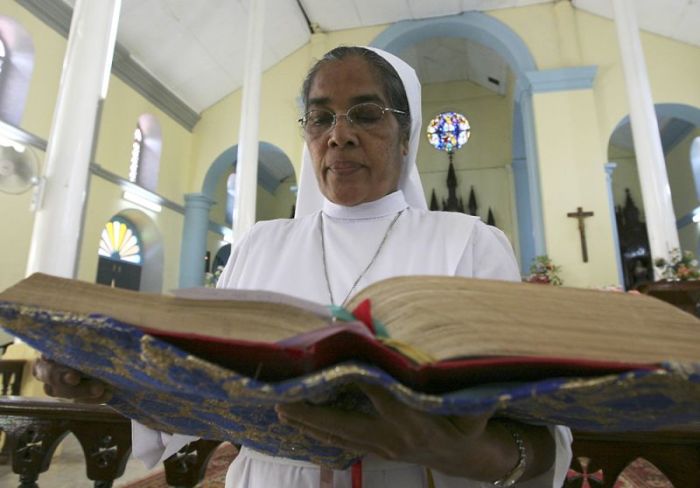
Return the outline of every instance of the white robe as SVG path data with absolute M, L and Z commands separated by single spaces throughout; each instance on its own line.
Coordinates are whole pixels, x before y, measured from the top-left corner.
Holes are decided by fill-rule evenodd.
M 219 287 L 278 291 L 321 303 L 330 303 L 328 288 L 324 276 L 319 219 L 323 218 L 326 257 L 329 279 L 336 304 L 344 301 L 352 285 L 371 260 L 396 213 L 403 210 L 375 261 L 360 281 L 353 293 L 381 279 L 403 275 L 441 275 L 520 280 L 518 269 L 510 244 L 500 230 L 486 225 L 477 218 L 456 213 L 432 212 L 408 208 L 402 192 L 398 191 L 379 200 L 354 207 L 344 207 L 325 201 L 323 210 L 299 219 L 259 222 L 235 247 L 219 282 Z M 244 447 L 228 471 L 226 488 L 317 488 L 319 484 L 319 467 L 309 463 L 268 456 Z M 363 461 L 363 488 L 426 488 L 425 469 L 414 465 L 392 462 L 370 456 Z M 159 434 L 135 423 L 134 430 L 134 454 L 150 464 L 166 458 L 193 438 L 185 436 Z M 568 428 L 550 428 L 557 447 L 556 462 L 549 472 L 518 486 L 524 488 L 561 487 L 569 465 L 571 436 Z M 493 484 L 454 478 L 433 472 L 436 488 L 487 488 Z M 334 488 L 350 488 L 350 471 L 335 471 Z

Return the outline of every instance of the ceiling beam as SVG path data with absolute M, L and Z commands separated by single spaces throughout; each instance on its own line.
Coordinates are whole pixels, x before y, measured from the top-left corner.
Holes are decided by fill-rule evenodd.
M 186 129 L 191 132 L 200 118 L 199 114 L 179 98 L 133 59 L 126 48 L 117 43 L 115 49 L 111 72 Z M 55 0 L 15 0 L 35 16 L 64 37 L 68 38 L 72 13 L 72 8 L 63 2 Z
M 301 1 L 302 0 L 296 0 L 296 2 L 305 20 L 310 33 L 314 34 L 316 30 L 314 27 L 314 25 L 311 21 Z

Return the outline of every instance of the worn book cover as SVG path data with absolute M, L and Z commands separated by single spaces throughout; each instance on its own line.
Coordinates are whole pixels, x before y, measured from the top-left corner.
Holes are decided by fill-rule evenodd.
M 170 296 L 152 295 L 37 274 L 0 293 L 0 326 L 49 357 L 113 385 L 115 392 L 110 404 L 124 414 L 156 429 L 242 443 L 264 452 L 339 467 L 347 466 L 358 454 L 319 444 L 278 423 L 273 408 L 276 403 L 293 401 L 332 402 L 344 408 L 368 407 L 351 385 L 360 382 L 380 384 L 410 407 L 441 415 L 477 414 L 496 409 L 498 414 L 532 422 L 568 425 L 574 429 L 610 432 L 700 428 L 700 339 L 698 319 L 658 300 L 639 295 L 450 277 L 399 277 L 379 282 L 358 293 L 347 308 L 357 316 L 282 295 L 251 291 L 209 290 Z

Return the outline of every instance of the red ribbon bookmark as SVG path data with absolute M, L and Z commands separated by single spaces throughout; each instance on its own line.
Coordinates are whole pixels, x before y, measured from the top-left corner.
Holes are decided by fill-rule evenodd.
M 320 469 L 320 479 L 319 488 L 333 488 L 334 482 L 334 474 L 333 470 L 327 467 L 321 466 Z M 362 460 L 355 462 L 351 467 L 351 488 L 362 488 Z
M 351 466 L 351 479 L 352 483 L 351 484 L 352 488 L 362 488 L 362 462 L 363 461 L 359 460 Z

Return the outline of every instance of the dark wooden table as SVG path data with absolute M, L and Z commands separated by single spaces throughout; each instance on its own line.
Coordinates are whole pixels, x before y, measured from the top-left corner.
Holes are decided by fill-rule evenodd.
M 684 281 L 669 281 L 664 280 L 650 283 L 644 283 L 638 286 L 637 290 L 643 293 L 667 302 L 683 310 L 696 316 L 700 317 L 700 280 Z
M 581 488 L 586 478 L 591 488 L 612 488 L 615 482 L 626 467 L 638 458 L 642 458 L 650 462 L 664 474 L 675 488 L 691 488 L 700 487 L 700 431 L 696 432 L 659 432 L 608 434 L 581 432 L 574 432 L 573 457 L 569 479 L 564 486 L 568 488 Z M 602 476 L 602 483 L 595 481 Z

